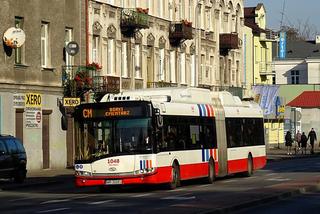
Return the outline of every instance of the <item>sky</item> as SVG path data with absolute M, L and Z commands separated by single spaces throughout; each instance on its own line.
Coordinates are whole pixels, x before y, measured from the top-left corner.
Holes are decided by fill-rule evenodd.
M 283 21 L 283 24 L 289 26 L 293 26 L 297 29 L 299 25 L 305 25 L 306 23 L 316 32 L 320 33 L 320 0 L 244 0 L 245 7 L 254 7 L 259 3 L 263 3 L 265 7 L 267 14 L 267 28 L 275 30 L 279 30 L 281 21 L 281 18 Z M 282 17 L 282 10 L 284 13 L 283 20 Z M 285 6 L 283 10 L 283 4 Z

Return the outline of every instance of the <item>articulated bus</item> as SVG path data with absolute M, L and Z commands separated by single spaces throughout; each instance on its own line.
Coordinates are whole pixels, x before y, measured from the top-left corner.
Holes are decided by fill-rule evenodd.
M 227 92 L 213 92 L 209 90 L 196 88 L 157 88 L 122 92 L 116 95 L 105 95 L 99 103 L 92 103 L 82 104 L 76 108 L 74 113 L 75 125 L 76 154 L 75 167 L 75 180 L 76 186 L 100 186 L 104 188 L 110 185 L 157 184 L 166 184 L 168 188 L 173 189 L 180 185 L 180 181 L 198 178 L 204 178 L 208 183 L 212 183 L 216 178 L 236 173 L 242 173 L 248 176 L 252 175 L 253 171 L 264 167 L 266 163 L 266 151 L 264 137 L 263 114 L 257 103 L 247 101 L 243 101 Z

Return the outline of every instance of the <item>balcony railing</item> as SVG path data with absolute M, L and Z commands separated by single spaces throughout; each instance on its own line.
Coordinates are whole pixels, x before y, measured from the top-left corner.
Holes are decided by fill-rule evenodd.
M 260 62 L 259 65 L 259 70 L 261 75 L 264 75 L 273 74 L 273 63 L 271 62 Z
M 260 36 L 260 41 L 264 41 L 275 42 L 277 38 L 277 34 L 273 31 L 269 29 L 267 29 L 265 33 L 261 33 Z
M 181 41 L 192 39 L 193 39 L 192 27 L 192 23 L 184 20 L 180 21 L 182 22 L 172 22 L 170 23 L 169 36 L 170 43 L 173 45 L 179 45 Z
M 138 29 L 149 28 L 149 20 L 148 9 L 137 8 L 135 9 L 124 8 L 121 12 L 121 20 L 120 24 L 121 28 L 121 32 L 126 35 L 130 36 L 134 35 L 134 32 Z
M 220 34 L 220 49 L 238 49 L 239 47 L 239 42 L 238 33 L 223 33 L 225 34 Z
M 95 93 L 119 93 L 120 91 L 120 77 L 106 76 L 94 76 L 93 79 L 93 89 Z
M 168 82 L 158 81 L 160 82 L 147 82 L 147 88 L 154 88 L 169 87 L 178 87 L 178 83 L 174 83 Z

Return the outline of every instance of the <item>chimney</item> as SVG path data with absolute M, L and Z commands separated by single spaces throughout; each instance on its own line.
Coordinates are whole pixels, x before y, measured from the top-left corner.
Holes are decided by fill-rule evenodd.
M 320 44 L 320 35 L 316 35 L 316 39 L 315 42 L 316 44 Z

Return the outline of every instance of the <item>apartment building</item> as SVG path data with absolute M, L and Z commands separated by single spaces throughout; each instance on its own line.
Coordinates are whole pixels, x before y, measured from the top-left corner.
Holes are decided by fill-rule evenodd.
M 68 160 L 72 163 L 72 145 L 66 145 L 66 132 L 62 130 L 60 125 L 61 113 L 58 106 L 58 101 L 63 97 L 63 90 L 61 83 L 61 65 L 85 64 L 85 20 L 80 17 L 85 17 L 85 10 L 84 1 L 74 0 L 2 0 L 0 9 L 1 35 L 11 35 L 7 29 L 14 28 L 25 34 L 25 41 L 21 47 L 10 46 L 10 38 L 4 43 L 0 52 L 0 134 L 8 134 L 16 136 L 21 139 L 26 149 L 28 160 L 27 169 L 54 168 L 65 168 Z M 71 41 L 76 41 L 79 45 L 80 52 L 73 57 L 65 53 L 65 44 Z
M 245 96 L 248 97 L 253 96 L 252 91 L 252 86 L 262 84 L 274 84 L 275 79 L 275 75 L 273 66 L 272 61 L 272 44 L 276 41 L 275 34 L 270 30 L 266 28 L 266 10 L 263 4 L 259 3 L 256 7 L 248 7 L 244 8 L 244 13 L 245 23 L 243 39 L 244 43 L 244 61 L 245 63 L 243 75 L 244 75 Z
M 103 66 L 99 74 L 106 84 L 112 82 L 116 84 L 113 88 L 120 90 L 170 86 L 186 86 L 210 88 L 211 90 L 232 89 L 240 89 L 237 94 L 241 95 L 243 63 L 242 46 L 242 36 L 244 23 L 243 14 L 243 0 L 226 1 L 222 0 L 141 0 L 137 1 L 127 0 L 116 1 L 112 0 L 90 0 L 88 7 L 89 63 L 95 62 Z M 110 87 L 105 87 L 109 93 Z

